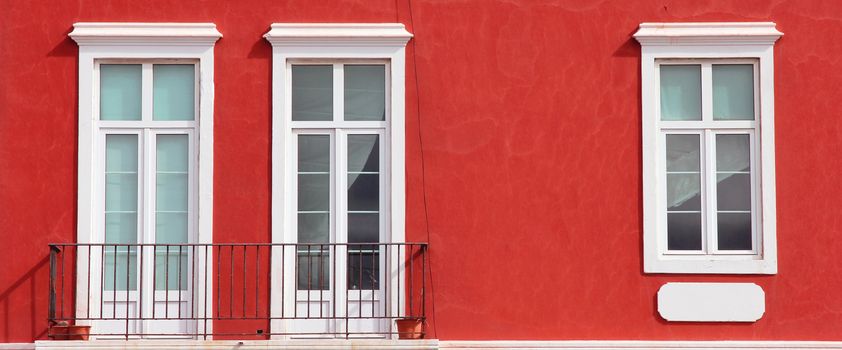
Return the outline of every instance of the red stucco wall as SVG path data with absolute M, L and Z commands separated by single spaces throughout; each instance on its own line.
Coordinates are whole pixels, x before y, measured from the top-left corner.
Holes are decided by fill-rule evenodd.
M 77 46 L 66 36 L 75 21 L 214 22 L 225 37 L 216 44 L 214 235 L 217 242 L 269 242 L 270 231 L 270 46 L 262 37 L 271 22 L 403 22 L 417 36 L 407 50 L 407 235 L 410 240 L 431 241 L 435 336 L 441 339 L 782 339 L 841 340 L 842 240 L 842 186 L 837 185 L 842 169 L 842 103 L 842 3 L 818 0 L 781 2 L 752 1 L 463 1 L 413 0 L 413 26 L 408 0 L 238 1 L 2 1 L 0 13 L 0 296 L 0 342 L 29 342 L 45 335 L 48 279 L 47 242 L 73 242 L 76 222 Z M 631 35 L 643 21 L 774 21 L 785 35 L 775 46 L 779 274 L 772 276 L 703 276 L 643 275 L 641 247 L 640 50 Z M 741 281 L 759 283 L 766 292 L 766 315 L 755 324 L 668 324 L 656 315 L 656 289 L 668 281 Z M 420 136 L 426 169 L 426 190 L 422 187 Z M 422 194 L 426 191 L 429 222 L 425 218 Z

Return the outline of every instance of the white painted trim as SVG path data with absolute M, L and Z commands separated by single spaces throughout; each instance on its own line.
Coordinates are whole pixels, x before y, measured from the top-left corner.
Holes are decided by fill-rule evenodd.
M 615 349 L 630 350 L 656 349 L 669 350 L 746 349 L 766 350 L 771 349 L 825 349 L 842 350 L 842 342 L 836 341 L 645 341 L 633 341 L 623 340 L 613 341 L 591 340 L 572 340 L 568 341 L 439 341 L 439 349 L 470 349 L 474 350 L 485 349 L 534 349 L 607 350 Z
M 197 117 L 198 129 L 198 173 L 196 177 L 198 181 L 196 204 L 198 243 L 213 243 L 213 180 L 214 82 L 214 43 L 221 36 L 212 23 L 196 24 L 110 23 L 75 23 L 71 37 L 79 44 L 78 179 L 77 220 L 77 243 L 94 243 L 96 209 L 97 201 L 94 197 L 98 151 L 96 141 L 100 126 L 96 118 L 98 105 L 97 89 L 94 85 L 95 63 L 100 60 L 127 59 L 137 60 L 188 59 L 197 61 L 199 86 L 198 92 L 199 104 Z M 76 305 L 76 316 L 85 316 L 88 292 L 86 281 L 87 271 L 82 264 L 77 264 Z M 212 288 L 197 289 L 195 302 L 199 305 L 209 305 L 213 299 Z M 200 260 L 197 269 L 200 280 L 210 281 L 205 277 L 204 260 Z M 198 307 L 197 317 L 204 317 L 204 310 L 213 308 Z M 209 320 L 207 332 L 211 332 L 211 324 Z M 77 259 L 86 259 L 83 253 Z M 208 256 L 208 261 L 212 261 L 212 256 Z
M 405 28 L 403 24 L 397 23 L 272 23 L 270 31 L 263 36 L 275 47 L 282 46 L 347 46 L 351 45 L 368 46 L 404 46 L 412 36 Z
M 643 241 L 644 273 L 676 273 L 777 274 L 775 165 L 773 40 L 736 41 L 731 35 L 746 29 L 744 37 L 761 38 L 757 28 L 775 29 L 772 23 L 737 23 L 731 24 L 711 23 L 663 24 L 644 23 L 635 36 L 641 43 L 641 60 L 643 204 Z M 759 253 L 753 256 L 736 258 L 723 255 L 665 255 L 658 231 L 663 229 L 659 216 L 663 176 L 659 170 L 663 168 L 662 153 L 658 142 L 661 126 L 658 116 L 657 60 L 670 59 L 738 59 L 757 59 L 759 76 L 758 94 L 760 98 L 759 109 L 759 151 L 755 154 L 758 167 L 760 218 L 759 227 L 761 231 Z M 704 30 L 726 32 L 730 35 L 713 35 L 703 36 L 706 41 L 694 41 Z M 662 26 L 669 36 L 652 34 L 658 26 Z M 688 41 L 678 37 L 682 33 L 688 33 Z
M 35 349 L 35 343 L 0 343 L 0 350 L 31 350 Z
M 296 60 L 318 60 L 336 62 L 352 59 L 388 61 L 390 84 L 389 101 L 390 115 L 386 130 L 389 142 L 386 169 L 390 169 L 388 177 L 390 212 L 387 222 L 391 235 L 389 242 L 405 242 L 405 129 L 405 46 L 411 36 L 400 23 L 380 24 L 299 24 L 275 23 L 264 37 L 273 45 L 272 81 L 272 242 L 288 242 L 288 233 L 294 232 L 288 195 L 293 190 L 293 180 L 288 172 L 295 168 L 289 155 L 292 148 L 292 128 L 299 126 L 292 123 L 288 113 L 290 108 L 286 91 L 288 82 L 288 62 Z M 292 266 L 292 256 L 287 255 L 284 264 L 274 264 L 271 273 L 271 289 L 276 292 L 293 286 L 284 286 L 282 266 Z M 273 317 L 282 317 L 282 310 L 292 310 L 292 300 L 281 300 L 281 292 L 271 294 L 271 313 Z M 392 310 L 402 310 L 404 306 L 397 303 L 397 283 L 401 275 L 390 277 L 390 291 L 388 307 Z M 271 329 L 273 333 L 283 333 L 286 326 L 284 320 L 272 320 Z M 282 261 L 280 250 L 273 250 L 273 260 Z M 283 293 L 290 296 L 295 293 Z
M 777 30 L 774 22 L 713 22 L 709 23 L 641 23 L 638 30 L 633 36 L 643 45 L 664 45 L 669 46 L 678 45 L 772 45 L 783 33 Z
M 97 23 L 83 22 L 74 24 L 74 30 L 68 35 L 80 45 L 176 45 L 181 46 L 188 45 L 211 46 L 222 36 L 213 23 L 109 23 L 101 22 Z
M 111 341 L 107 340 L 93 341 L 35 341 L 35 349 L 42 350 L 74 350 L 87 349 L 108 350 L 112 349 L 117 350 L 135 349 L 152 350 L 187 349 L 204 350 L 263 350 L 268 349 L 291 350 L 326 349 L 364 349 L 368 350 L 385 349 L 428 350 L 438 349 L 438 341 L 434 339 L 430 340 L 386 340 L 362 339 L 356 340 L 334 339 L 303 339 L 301 340 L 284 340 L 280 341 L 272 340 L 254 341 L 248 340 L 238 341 L 234 340 L 218 341 L 184 340 L 157 340 L 153 341 L 133 340 L 119 340 Z
M 697 341 L 607 340 L 517 341 L 442 341 L 433 339 L 425 340 L 352 340 L 312 339 L 314 340 L 254 341 L 213 341 L 167 340 L 144 341 L 140 340 L 88 341 L 37 341 L 33 344 L 15 344 L 5 349 L 71 350 L 88 349 L 106 350 L 131 349 L 147 349 L 151 350 L 176 349 L 260 350 L 265 349 L 303 350 L 316 348 L 321 349 L 462 349 L 478 350 L 483 349 L 501 349 L 534 350 L 541 349 L 580 350 L 705 350 L 742 349 L 752 350 L 795 349 L 842 350 L 842 341 Z

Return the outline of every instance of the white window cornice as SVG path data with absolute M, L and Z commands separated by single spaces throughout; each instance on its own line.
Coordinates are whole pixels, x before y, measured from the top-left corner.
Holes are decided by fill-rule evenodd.
M 784 34 L 777 30 L 775 22 L 711 22 L 709 23 L 641 23 L 638 30 L 633 36 L 642 45 L 660 46 L 669 45 L 771 45 Z
M 274 46 L 284 46 L 288 45 L 299 46 L 316 46 L 320 47 L 333 46 L 396 46 L 403 47 L 414 36 L 406 30 L 404 25 L 400 23 L 273 23 L 269 32 L 263 37 Z
M 188 45 L 213 45 L 222 35 L 213 23 L 123 23 L 103 22 L 99 23 L 81 22 L 74 24 L 74 30 L 68 35 L 80 45 Z
M 642 150 L 643 204 L 643 245 L 644 273 L 735 274 L 777 274 L 774 100 L 774 43 L 783 35 L 772 22 L 735 22 L 731 23 L 641 23 L 634 37 L 641 45 Z M 755 206 L 752 211 L 756 216 L 755 221 L 753 254 L 712 254 L 704 249 L 698 254 L 683 254 L 667 251 L 666 182 L 664 134 L 675 131 L 676 123 L 666 123 L 660 119 L 659 64 L 680 61 L 698 65 L 726 64 L 736 60 L 750 60 L 755 66 L 756 124 L 746 128 L 756 136 L 754 166 L 757 178 Z M 710 68 L 706 68 L 703 97 L 703 109 L 712 110 Z M 715 226 L 702 230 L 711 244 L 716 243 Z M 694 130 L 708 133 L 719 132 L 719 127 L 709 123 Z M 706 224 L 713 224 L 712 220 L 705 219 Z M 705 121 L 713 119 L 703 115 Z

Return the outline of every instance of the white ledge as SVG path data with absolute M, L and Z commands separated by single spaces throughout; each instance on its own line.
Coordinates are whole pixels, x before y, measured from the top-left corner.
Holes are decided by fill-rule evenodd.
M 404 25 L 400 23 L 273 23 L 269 31 L 263 37 L 275 46 L 283 45 L 314 46 L 339 45 L 363 45 L 404 46 L 413 35 L 406 30 Z
M 638 30 L 633 36 L 643 45 L 748 45 L 752 44 L 763 45 L 771 45 L 784 34 L 777 30 L 774 22 L 711 22 L 709 23 L 641 23 Z
M 97 23 L 83 22 L 74 24 L 74 30 L 68 35 L 80 45 L 213 45 L 222 35 L 213 23 L 115 23 L 101 22 Z

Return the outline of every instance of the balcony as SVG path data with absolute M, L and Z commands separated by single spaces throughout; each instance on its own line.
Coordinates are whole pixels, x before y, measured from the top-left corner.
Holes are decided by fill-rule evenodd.
M 58 324 L 90 325 L 90 340 L 190 339 L 200 340 L 325 339 L 394 339 L 398 337 L 422 338 L 425 334 L 427 243 L 219 244 L 107 244 L 50 244 L 49 337 L 56 340 L 65 337 L 56 331 Z M 420 329 L 398 331 L 394 320 L 409 319 L 421 321 Z

